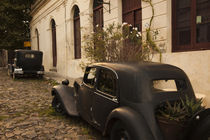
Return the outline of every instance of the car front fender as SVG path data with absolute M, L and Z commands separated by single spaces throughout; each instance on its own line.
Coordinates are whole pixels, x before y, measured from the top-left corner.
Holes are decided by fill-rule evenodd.
M 137 140 L 154 140 L 154 138 L 151 131 L 144 118 L 141 114 L 128 107 L 121 107 L 114 110 L 110 113 L 106 122 L 105 128 L 103 133 L 104 135 L 109 134 L 110 134 L 111 130 L 112 127 L 115 122 L 119 120 L 123 122 L 128 129 L 133 131 L 131 131 L 133 137 Z
M 65 110 L 67 113 L 68 114 L 72 116 L 78 116 L 78 114 L 76 106 L 76 101 L 74 97 L 74 89 L 75 88 L 64 85 L 56 85 L 58 86 L 54 86 L 52 89 L 52 96 L 56 96 L 58 99 L 59 97 L 59 99 L 63 105 Z

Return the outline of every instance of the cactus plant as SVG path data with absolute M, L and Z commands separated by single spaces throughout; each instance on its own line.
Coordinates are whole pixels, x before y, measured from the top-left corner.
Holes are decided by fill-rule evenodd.
M 202 105 L 203 100 L 201 99 L 196 99 L 198 100 L 192 99 L 190 99 L 190 98 L 186 96 L 185 99 L 182 99 L 182 98 L 178 101 L 171 103 L 169 101 L 165 101 L 167 102 L 157 110 L 157 116 L 160 117 L 166 118 L 170 120 L 173 120 L 179 122 L 184 122 L 192 118 L 198 113 L 204 110 L 205 109 Z

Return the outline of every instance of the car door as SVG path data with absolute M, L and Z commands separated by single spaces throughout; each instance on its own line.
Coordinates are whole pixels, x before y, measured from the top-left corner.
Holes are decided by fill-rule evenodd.
M 105 68 L 100 68 L 99 71 L 97 80 L 96 89 L 93 96 L 92 112 L 93 114 L 93 122 L 97 128 L 98 127 L 101 130 L 103 130 L 105 125 L 106 120 L 108 116 L 111 111 L 119 106 L 118 99 L 118 91 L 117 80 L 117 76 L 115 72 L 109 69 Z
M 95 90 L 96 76 L 96 67 L 90 67 L 86 68 L 86 69 L 83 81 L 83 83 L 80 88 L 80 91 L 78 93 L 78 110 L 80 114 L 86 121 L 91 122 L 92 122 L 92 107 L 91 109 L 92 105 L 93 95 Z

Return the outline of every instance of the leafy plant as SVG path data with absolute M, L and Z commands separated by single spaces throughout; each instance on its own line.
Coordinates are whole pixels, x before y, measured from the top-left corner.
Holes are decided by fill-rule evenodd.
M 174 101 L 176 102 L 171 103 L 168 101 L 161 107 L 157 109 L 157 116 L 160 117 L 166 118 L 170 120 L 173 120 L 179 122 L 184 122 L 193 117 L 199 112 L 204 110 L 204 107 L 202 105 L 202 99 L 200 99 L 196 100 L 192 98 L 190 100 L 190 98 L 186 96 L 186 98 L 184 99 L 181 98 L 179 101 Z
M 132 25 L 125 23 L 121 24 L 123 25 L 113 23 L 111 24 L 110 24 L 106 27 L 102 29 L 101 27 L 96 27 L 94 32 L 90 34 L 88 33 L 83 36 L 84 40 L 83 49 L 84 47 L 85 54 L 90 63 L 95 62 L 132 62 L 149 61 L 151 58 L 150 54 L 154 53 L 159 52 L 159 48 L 158 50 L 157 47 L 154 42 L 151 42 L 151 39 L 144 41 L 142 39 L 142 35 L 136 27 L 132 27 Z M 146 35 L 151 38 L 151 33 L 150 35 Z
M 158 115 L 159 117 L 163 117 L 168 119 L 171 120 L 180 121 L 184 120 L 186 116 L 185 111 L 185 107 L 184 109 L 181 105 L 181 102 L 175 102 L 172 104 L 167 101 L 165 105 L 166 106 L 161 107 L 163 108 L 158 109 Z
M 30 9 L 32 2 L 35 0 L 0 0 L 0 49 L 14 49 L 23 48 L 23 42 L 26 41 L 30 39 L 30 28 L 29 24 L 31 19 L 30 13 L 31 7 Z
M 189 99 L 188 95 L 187 97 L 186 95 L 186 99 L 185 101 L 181 99 L 182 104 L 186 111 L 186 116 L 187 118 L 191 118 L 195 116 L 198 112 L 203 111 L 205 109 L 202 105 L 203 100 L 202 98 L 200 99 L 195 100 L 193 99 Z

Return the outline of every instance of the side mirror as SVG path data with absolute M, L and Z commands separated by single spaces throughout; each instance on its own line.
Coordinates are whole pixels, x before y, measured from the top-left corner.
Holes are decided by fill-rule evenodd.
M 66 79 L 62 81 L 62 85 L 69 85 L 69 81 L 70 80 Z

